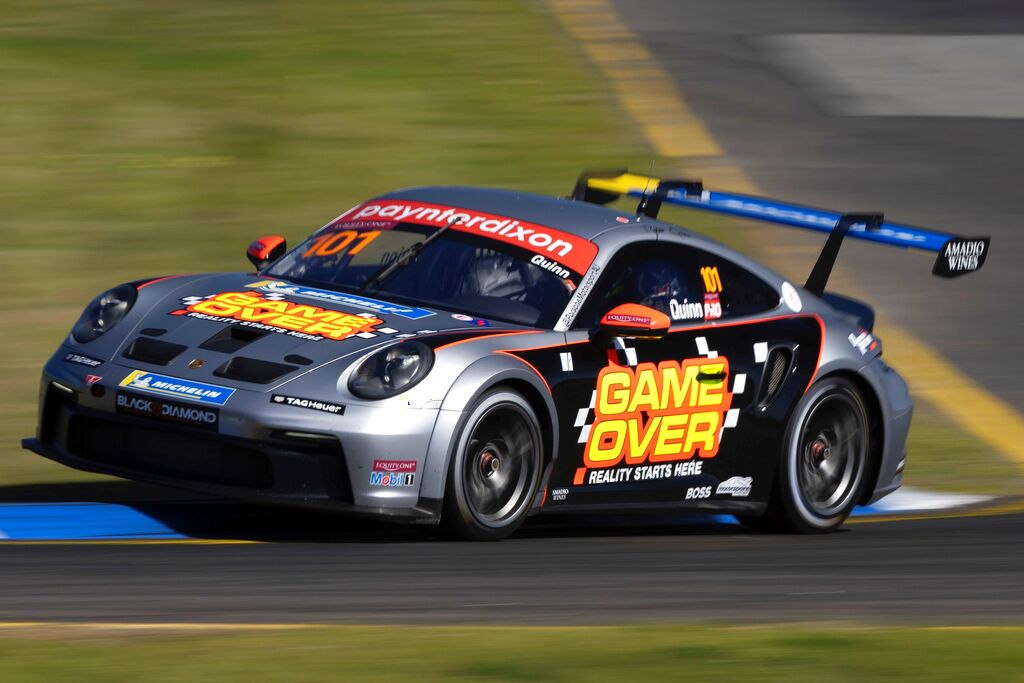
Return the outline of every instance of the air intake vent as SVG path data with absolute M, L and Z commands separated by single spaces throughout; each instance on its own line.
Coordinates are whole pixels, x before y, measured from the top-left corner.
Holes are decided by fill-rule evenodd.
M 156 365 L 167 365 L 188 348 L 182 345 L 145 337 L 138 337 L 125 350 L 123 354 L 125 358 Z
M 266 384 L 297 369 L 296 366 L 283 364 L 243 357 L 234 357 L 214 371 L 215 376 L 236 380 L 260 384 Z
M 761 385 L 761 398 L 758 405 L 763 408 L 771 404 L 778 395 L 787 376 L 792 363 L 793 353 L 789 348 L 779 346 L 771 349 L 766 360 Z
M 199 345 L 199 348 L 224 353 L 234 353 L 267 333 L 253 328 L 234 325 L 225 328 Z

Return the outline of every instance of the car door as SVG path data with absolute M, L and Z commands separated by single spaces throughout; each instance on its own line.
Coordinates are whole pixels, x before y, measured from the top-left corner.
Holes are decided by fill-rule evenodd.
M 733 261 L 682 242 L 651 239 L 626 245 L 612 257 L 567 334 L 567 347 L 559 351 L 561 369 L 550 381 L 561 429 L 559 456 L 550 473 L 548 506 L 620 505 L 625 506 L 671 505 L 743 511 L 753 509 L 768 499 L 788 412 L 815 373 L 822 329 L 816 318 L 781 309 L 777 290 Z M 673 321 L 669 333 L 660 339 L 615 338 L 609 348 L 592 343 L 590 332 L 608 310 L 627 302 L 663 311 Z

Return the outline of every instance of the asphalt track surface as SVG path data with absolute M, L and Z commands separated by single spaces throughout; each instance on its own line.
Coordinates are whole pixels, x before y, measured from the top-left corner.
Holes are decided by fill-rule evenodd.
M 859 522 L 826 536 L 756 535 L 739 526 L 656 519 L 550 517 L 531 521 L 512 538 L 496 544 L 442 542 L 421 529 L 347 521 L 317 513 L 282 511 L 211 501 L 205 531 L 224 538 L 181 542 L 114 541 L 110 542 L 0 543 L 0 622 L 57 621 L 166 623 L 339 623 L 580 625 L 648 622 L 757 623 L 792 621 L 940 624 L 1021 624 L 1024 620 L 1024 515 Z M 233 542 L 229 538 L 267 542 Z
M 740 0 L 613 0 L 617 14 L 675 80 L 688 103 L 725 149 L 724 157 L 682 160 L 676 165 L 714 176 L 716 166 L 740 167 L 768 196 L 843 211 L 885 211 L 887 219 L 970 235 L 992 235 L 992 250 L 983 270 L 959 280 L 941 281 L 931 276 L 929 258 L 849 241 L 840 258 L 852 289 L 890 319 L 898 321 L 1012 406 L 1024 406 L 1024 364 L 1016 350 L 1024 346 L 1024 297 L 1020 266 L 1024 253 L 1018 170 L 1024 165 L 1024 119 L 933 116 L 855 116 L 829 108 L 829 98 L 797 69 L 779 63 L 773 36 L 838 34 L 882 35 L 899 44 L 902 34 L 929 36 L 1024 34 L 1024 4 L 1010 0 L 978 0 L 970 2 L 843 0 L 756 2 Z M 801 243 L 819 247 L 820 241 L 788 229 L 767 227 L 772 240 L 789 246 L 787 263 Z M 1007 93 L 1024 91 L 1024 73 L 1017 69 L 1017 78 L 1001 84 Z M 793 276 L 809 273 L 813 251 L 792 267 Z M 996 84 L 990 94 L 994 100 L 1004 95 Z M 957 97 L 954 83 L 947 94 Z

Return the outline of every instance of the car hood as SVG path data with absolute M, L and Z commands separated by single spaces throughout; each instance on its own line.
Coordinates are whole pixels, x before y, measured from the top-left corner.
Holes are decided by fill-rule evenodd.
M 136 320 L 113 357 L 121 366 L 265 392 L 339 359 L 355 360 L 371 349 L 404 339 L 416 338 L 429 342 L 459 334 L 524 328 L 482 319 L 439 308 L 430 308 L 282 280 L 243 274 L 219 274 L 171 278 L 141 289 L 131 317 Z

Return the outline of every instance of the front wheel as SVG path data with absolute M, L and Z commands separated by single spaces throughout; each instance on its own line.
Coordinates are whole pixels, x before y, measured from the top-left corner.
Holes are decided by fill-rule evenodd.
M 536 415 L 528 402 L 519 393 L 505 389 L 498 389 L 487 393 L 476 402 L 458 436 L 448 472 L 441 526 L 446 535 L 466 540 L 498 540 L 511 534 L 526 518 L 539 486 L 542 457 L 541 432 Z
M 803 533 L 819 533 L 837 529 L 849 515 L 859 498 L 867 466 L 870 439 L 868 415 L 860 392 L 850 381 L 837 377 L 829 377 L 815 383 L 799 403 L 788 426 L 787 435 L 771 500 L 764 516 L 759 518 L 741 518 L 742 522 L 756 530 L 785 531 Z

